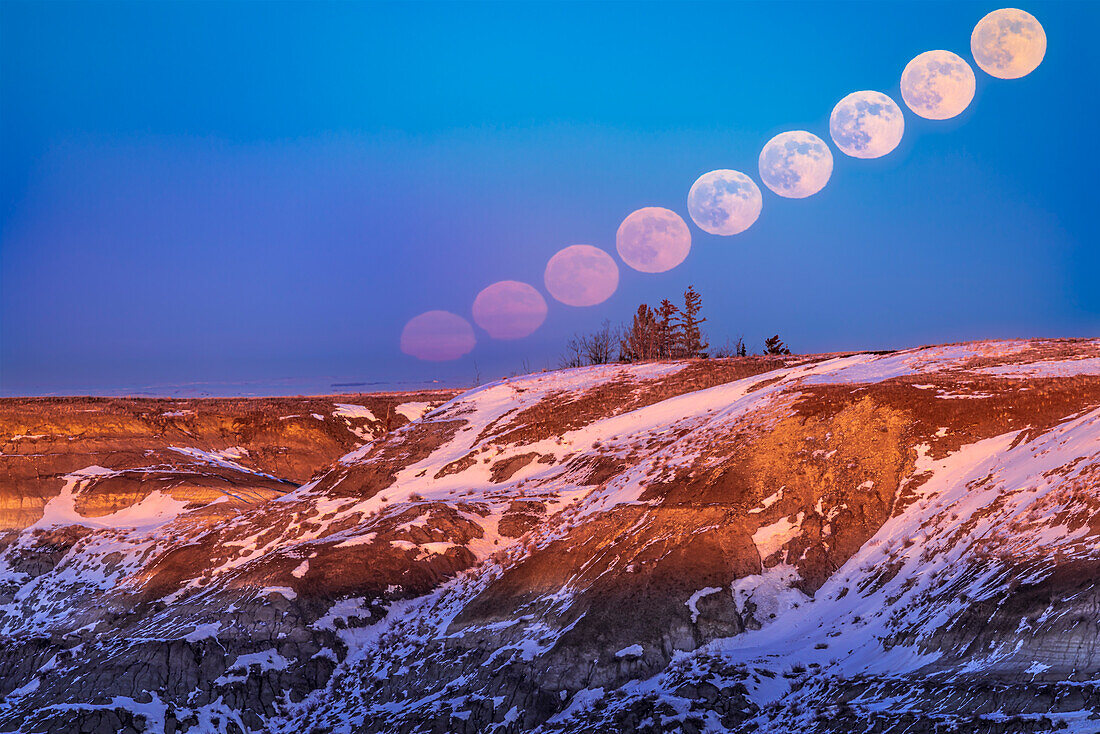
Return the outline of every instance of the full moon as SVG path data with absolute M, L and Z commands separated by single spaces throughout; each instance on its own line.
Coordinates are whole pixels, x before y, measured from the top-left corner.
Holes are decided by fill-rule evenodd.
M 400 347 L 402 352 L 420 359 L 430 361 L 446 361 L 456 359 L 468 353 L 474 348 L 476 341 L 472 327 L 464 318 L 446 311 L 434 310 L 416 316 L 405 325 L 400 338 Z
M 838 148 L 851 157 L 866 159 L 882 157 L 895 149 L 900 142 L 904 129 L 904 117 L 898 105 L 888 96 L 876 91 L 859 91 L 847 95 L 834 107 L 830 119 L 830 133 Z
M 545 270 L 544 281 L 547 289 L 554 298 L 563 303 L 573 306 L 591 306 L 603 302 L 615 292 L 618 284 L 618 268 L 611 256 L 599 248 L 587 245 L 573 245 L 560 250 L 548 262 Z
M 774 136 L 764 147 L 759 158 L 760 175 L 765 185 L 775 193 L 786 198 L 804 198 L 819 192 L 829 180 L 833 165 L 832 155 L 827 145 L 820 138 L 806 131 L 790 131 Z
M 682 263 L 690 251 L 691 241 L 690 231 L 682 218 L 670 210 L 659 207 L 646 207 L 632 212 L 621 224 L 617 231 L 616 242 L 617 251 L 624 262 L 636 270 L 648 273 L 665 272 Z
M 966 109 L 975 94 L 975 76 L 969 64 L 956 54 L 942 49 L 921 53 L 906 65 L 901 78 L 901 90 L 904 101 L 919 116 L 934 120 L 942 120 L 954 117 Z
M 1031 73 L 1042 62 L 1046 50 L 1047 40 L 1043 26 L 1030 14 L 1020 9 L 1006 8 L 991 12 L 981 19 L 972 33 L 971 48 L 975 61 L 981 69 L 992 76 L 1003 79 L 1016 79 Z
M 547 305 L 541 294 L 529 284 L 516 281 L 507 280 L 494 283 L 481 291 L 474 301 L 472 311 L 475 322 L 494 339 L 516 339 L 528 336 L 541 326 L 547 316 Z
M 711 234 L 727 236 L 743 232 L 757 220 L 762 208 L 762 195 L 756 183 L 746 175 L 734 170 L 720 169 L 701 175 L 692 186 L 688 194 L 688 210 L 692 219 L 699 228 Z

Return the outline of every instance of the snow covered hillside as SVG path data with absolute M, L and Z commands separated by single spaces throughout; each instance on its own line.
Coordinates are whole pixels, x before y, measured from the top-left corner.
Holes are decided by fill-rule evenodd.
M 747 358 L 592 367 L 511 378 L 443 400 L 331 401 L 319 419 L 305 398 L 279 422 L 347 422 L 345 454 L 322 467 L 295 464 L 294 452 L 312 450 L 307 438 L 264 453 L 225 432 L 221 441 L 170 434 L 83 454 L 23 494 L 0 485 L 9 531 L 0 538 L 0 731 L 379 732 L 753 731 L 760 732 L 1100 732 L 1100 352 L 1100 341 L 1033 340 L 930 347 L 892 353 Z M 23 488 L 36 464 L 26 441 L 52 440 L 50 454 L 66 455 L 63 435 L 23 423 L 0 436 L 4 460 L 18 462 Z M 174 400 L 164 419 L 202 421 L 204 406 Z

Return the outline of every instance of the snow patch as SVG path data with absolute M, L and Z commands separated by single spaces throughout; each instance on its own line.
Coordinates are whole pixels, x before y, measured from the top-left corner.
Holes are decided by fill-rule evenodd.
M 761 560 L 767 559 L 800 533 L 804 514 L 800 511 L 793 522 L 785 517 L 769 525 L 761 527 L 753 534 L 752 539 L 758 550 Z
M 353 404 L 335 404 L 335 409 L 333 415 L 346 418 L 364 419 L 374 421 L 378 420 L 370 409 L 365 406 Z
M 409 402 L 398 405 L 394 410 L 394 412 L 404 417 L 410 422 L 418 420 L 431 409 L 431 402 Z
M 731 586 L 736 607 L 739 613 L 745 613 L 747 604 L 751 603 L 755 609 L 752 615 L 763 624 L 811 600 L 808 596 L 794 586 L 801 578 L 796 567 L 784 563 L 764 570 L 762 574 L 749 576 L 736 580 Z
M 699 600 L 709 595 L 722 591 L 721 587 L 705 587 L 705 588 L 695 591 L 685 603 L 691 613 L 691 622 L 695 624 L 700 613 L 697 607 Z
M 624 658 L 628 657 L 633 658 L 641 657 L 643 653 L 643 647 L 639 644 L 634 644 L 620 650 L 615 653 L 615 658 Z

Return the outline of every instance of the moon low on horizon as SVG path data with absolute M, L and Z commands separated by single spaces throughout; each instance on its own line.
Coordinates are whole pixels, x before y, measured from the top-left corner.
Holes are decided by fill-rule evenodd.
M 922 117 L 933 120 L 944 120 L 957 116 L 967 108 L 974 97 L 976 85 L 975 75 L 969 64 L 955 53 L 944 50 L 934 50 L 922 53 L 909 62 L 902 73 L 901 84 L 902 97 L 913 112 Z
M 433 310 L 420 314 L 407 322 L 401 334 L 400 343 L 401 352 L 425 361 L 448 361 L 460 358 L 471 351 L 476 344 L 476 338 L 469 322 L 457 314 L 440 310 Z
M 817 136 L 807 131 L 798 130 L 781 133 L 772 138 L 763 148 L 759 157 L 760 178 L 771 191 L 785 198 L 805 198 L 821 191 L 829 180 L 833 166 L 833 158 L 828 146 Z
M 1013 8 L 1006 8 L 990 12 L 978 22 L 971 36 L 971 48 L 975 61 L 981 69 L 992 76 L 1002 79 L 1017 79 L 1029 74 L 1037 68 L 1044 58 L 1047 44 L 1045 31 L 1036 18 L 1026 11 Z
M 547 289 L 555 299 L 567 305 L 581 307 L 597 305 L 608 299 L 617 290 L 619 277 L 618 267 L 610 255 L 598 248 L 588 245 L 572 245 L 559 251 L 548 261 L 544 274 L 544 282 Z
M 529 284 L 517 281 L 506 280 L 494 283 L 479 292 L 473 304 L 472 311 L 475 322 L 494 339 L 507 340 L 523 338 L 531 334 L 541 326 L 547 315 L 547 304 L 539 291 Z
M 687 202 L 689 214 L 699 228 L 710 234 L 728 236 L 740 233 L 749 228 L 759 217 L 762 207 L 762 198 L 759 186 L 748 176 L 736 170 L 718 169 L 704 174 L 697 179 L 690 189 Z
M 845 96 L 833 109 L 830 119 L 830 133 L 837 147 L 848 156 L 864 159 L 869 159 L 881 157 L 893 151 L 901 141 L 904 131 L 904 117 L 900 108 L 888 95 L 875 91 L 858 91 Z

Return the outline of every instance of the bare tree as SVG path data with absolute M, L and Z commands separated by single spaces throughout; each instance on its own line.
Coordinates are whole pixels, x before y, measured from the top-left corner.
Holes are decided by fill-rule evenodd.
M 582 346 L 582 354 L 587 364 L 591 365 L 604 364 L 612 362 L 614 350 L 618 345 L 619 330 L 611 326 L 610 321 L 605 319 L 600 328 L 588 335 L 581 338 Z
M 727 336 L 725 343 L 714 350 L 713 356 L 717 358 L 721 358 L 742 357 L 747 355 L 747 350 L 742 336 L 735 341 L 731 341 Z
M 566 341 L 564 352 L 559 359 L 558 366 L 563 369 L 579 367 L 584 365 L 582 342 L 582 337 L 575 335 Z
M 610 321 L 606 319 L 599 329 L 589 334 L 576 334 L 566 342 L 565 350 L 559 360 L 559 368 L 567 368 L 609 363 L 617 356 L 617 350 L 619 346 L 619 329 L 611 326 Z

